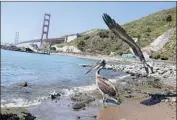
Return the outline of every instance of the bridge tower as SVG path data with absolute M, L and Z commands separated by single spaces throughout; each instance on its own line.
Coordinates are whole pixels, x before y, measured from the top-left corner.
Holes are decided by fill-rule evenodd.
M 44 19 L 42 29 L 41 42 L 41 48 L 43 44 L 43 39 L 44 39 L 48 39 L 49 28 L 50 24 L 50 19 L 51 15 L 46 13 L 45 12 Z M 45 38 L 44 37 L 45 34 Z
M 19 39 L 19 32 L 16 32 L 15 35 L 15 44 L 17 44 Z

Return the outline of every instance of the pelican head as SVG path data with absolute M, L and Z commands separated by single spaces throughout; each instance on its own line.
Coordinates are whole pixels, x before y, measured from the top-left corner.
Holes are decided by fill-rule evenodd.
M 86 74 L 93 70 L 94 69 L 99 69 L 100 67 L 104 68 L 106 65 L 106 61 L 104 59 L 99 61 L 95 64 L 97 65 L 95 65 L 84 74 Z

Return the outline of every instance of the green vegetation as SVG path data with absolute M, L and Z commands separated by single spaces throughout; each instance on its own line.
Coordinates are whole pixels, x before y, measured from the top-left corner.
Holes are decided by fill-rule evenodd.
M 169 29 L 172 28 L 176 27 L 176 8 L 171 8 L 173 9 L 164 10 L 150 15 L 129 23 L 122 26 L 132 38 L 138 38 L 139 40 L 139 44 L 141 48 L 147 46 L 159 36 L 161 35 Z M 67 44 L 73 45 L 77 47 L 84 52 L 88 52 L 97 54 L 101 54 L 108 55 L 112 52 L 116 54 L 121 54 L 130 52 L 129 51 L 129 46 L 121 40 L 114 35 L 110 30 L 98 29 L 94 29 L 92 33 L 92 30 L 83 33 L 81 37 L 78 38 Z M 174 34 L 170 40 L 165 44 L 164 48 L 160 50 L 156 53 L 153 53 L 152 58 L 161 59 L 168 59 L 175 60 L 176 58 L 176 33 L 174 33 Z
M 128 32 L 131 37 L 134 37 L 139 38 L 139 42 L 141 47 L 144 47 L 148 45 L 159 36 L 168 30 L 168 29 L 176 27 L 176 8 L 171 8 L 173 9 L 164 10 L 148 16 L 138 20 L 132 22 L 127 24 L 123 25 L 123 29 L 124 27 L 127 32 Z M 169 17 L 170 16 L 172 17 Z

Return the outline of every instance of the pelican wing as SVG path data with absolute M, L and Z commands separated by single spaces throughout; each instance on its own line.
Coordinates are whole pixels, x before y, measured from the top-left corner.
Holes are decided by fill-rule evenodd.
M 116 21 L 109 16 L 110 15 L 104 14 L 103 15 L 103 19 L 106 24 L 110 29 L 111 30 L 112 30 L 114 34 L 128 44 L 132 49 L 135 54 L 135 55 L 139 57 L 140 61 L 145 61 L 144 55 L 143 54 L 140 48 L 135 42 L 126 32 L 119 24 L 115 22 Z
M 118 93 L 118 91 L 116 87 L 107 79 L 103 77 L 99 76 L 98 78 L 97 76 L 97 83 L 99 87 L 99 88 L 103 93 L 108 95 L 112 97 L 116 96 Z

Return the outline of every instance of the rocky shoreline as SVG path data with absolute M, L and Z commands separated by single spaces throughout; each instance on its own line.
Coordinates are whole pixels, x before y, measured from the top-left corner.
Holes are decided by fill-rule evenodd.
M 36 117 L 31 114 L 28 110 L 22 107 L 16 107 L 18 108 L 14 107 L 16 108 L 10 107 L 12 108 L 4 108 L 2 109 L 1 107 L 1 112 L 0 116 L 1 120 L 35 120 Z
M 23 47 L 17 47 L 13 45 L 1 45 L 1 49 L 6 50 L 15 51 L 24 52 L 28 52 L 33 53 L 33 51 L 31 49 Z
M 7 118 L 13 118 L 13 120 L 30 120 L 41 119 L 48 120 L 44 118 L 47 116 L 48 113 L 48 118 L 52 117 L 50 116 L 55 116 L 56 120 L 67 116 L 67 114 L 72 113 L 70 117 L 69 115 L 68 118 L 69 120 L 74 118 L 76 120 L 80 119 L 91 120 L 99 120 L 100 116 L 98 115 L 99 111 L 103 109 L 108 109 L 113 105 L 119 107 L 119 105 L 114 105 L 113 101 L 109 101 L 104 108 L 102 102 L 102 97 L 99 91 L 97 90 L 92 90 L 94 91 L 76 93 L 71 96 L 67 99 L 62 96 L 62 94 L 58 93 L 52 94 L 49 101 L 41 105 L 27 108 L 3 108 L 2 111 L 1 116 L 2 120 L 7 120 Z M 150 106 L 152 107 L 158 105 L 164 105 L 169 106 L 171 110 L 174 110 L 176 105 L 176 99 L 177 95 L 176 92 L 176 88 L 169 86 L 165 84 L 159 79 L 155 77 L 150 76 L 146 77 L 138 76 L 130 76 L 127 78 L 125 78 L 115 83 L 118 88 L 120 94 L 120 98 L 122 102 L 120 106 L 125 106 L 130 103 L 136 104 L 139 103 L 139 105 L 144 106 Z M 81 114 L 81 112 L 83 112 L 87 113 L 89 110 L 90 114 L 86 118 L 85 114 Z M 62 112 L 60 111 L 64 112 L 63 116 L 59 116 L 57 112 Z M 53 110 L 49 112 L 48 110 Z M 113 108 L 116 109 L 118 108 Z M 168 115 L 167 118 L 169 117 Z M 107 119 L 102 119 L 105 120 Z
M 88 92 L 84 92 L 76 93 L 71 96 L 67 99 L 62 97 L 62 95 L 61 94 L 60 99 L 55 99 L 51 100 L 54 102 L 50 102 L 31 108 L 30 107 L 30 112 L 35 113 L 37 114 L 33 114 L 38 118 L 42 119 L 46 117 L 50 118 L 52 116 L 57 119 L 63 118 L 67 118 L 69 120 L 81 120 L 79 119 L 88 120 L 101 120 L 100 116 L 98 113 L 103 110 L 108 109 L 113 106 L 116 107 L 113 109 L 116 109 L 122 106 L 123 106 L 123 108 L 129 104 L 129 103 L 144 107 L 147 106 L 153 107 L 158 105 L 160 109 L 164 109 L 160 107 L 163 105 L 168 106 L 170 110 L 175 110 L 176 102 L 176 90 L 174 87 L 168 86 L 164 84 L 159 80 L 157 78 L 151 77 L 139 77 L 131 76 L 128 78 L 123 79 L 117 83 L 115 83 L 117 86 L 120 94 L 121 104 L 119 105 L 115 105 L 114 102 L 108 99 L 108 101 L 105 106 L 103 106 L 102 101 L 102 97 L 99 91 L 97 90 L 92 91 Z M 44 112 L 48 109 L 53 109 L 52 111 Z M 166 115 L 167 118 L 171 117 L 171 116 Z M 36 113 L 39 109 L 41 112 Z M 124 116 L 124 119 L 126 120 L 126 116 Z M 49 116 L 45 115 L 49 113 Z M 103 120 L 106 120 L 106 118 L 103 118 Z M 130 108 L 128 109 L 131 109 L 131 105 Z M 173 115 L 172 117 L 175 118 Z M 116 111 L 115 114 L 117 114 Z M 59 114 L 62 113 L 64 114 Z M 136 119 L 131 119 L 134 120 Z
M 155 62 L 155 66 L 154 64 L 153 69 L 154 73 L 151 73 L 147 76 L 157 78 L 166 84 L 174 87 L 176 86 L 176 64 L 174 65 L 175 64 L 171 64 L 161 63 Z M 108 69 L 119 70 L 126 73 L 131 74 L 129 75 L 134 76 L 138 77 L 140 76 L 142 77 L 146 77 L 146 72 L 142 64 L 138 63 L 131 63 L 127 64 L 107 64 L 105 68 Z M 82 64 L 79 66 L 86 67 L 90 67 L 94 65 L 92 65 Z M 168 78 L 168 82 L 167 80 Z
M 127 104 L 131 103 L 132 104 L 137 104 L 137 106 L 150 106 L 152 107 L 158 105 L 162 109 L 161 105 L 165 104 L 170 109 L 174 110 L 176 106 L 176 64 L 161 63 L 155 62 L 154 69 L 154 73 L 149 75 L 150 76 L 145 77 L 145 71 L 142 65 L 138 62 L 126 62 L 129 64 L 121 64 L 121 62 L 118 64 L 113 64 L 109 63 L 106 65 L 106 69 L 110 69 L 122 71 L 130 74 L 130 76 L 120 80 L 115 83 L 120 93 L 120 98 L 122 102 L 120 106 L 127 107 Z M 66 99 L 59 93 L 52 94 L 48 102 L 41 105 L 38 105 L 34 107 L 24 108 L 2 108 L 2 111 L 6 112 L 1 112 L 1 116 L 2 120 L 12 119 L 15 120 L 27 120 L 40 119 L 44 118 L 45 120 L 50 119 L 51 116 L 57 119 L 63 119 L 64 117 L 73 120 L 73 116 L 76 120 L 80 119 L 89 120 L 101 120 L 101 116 L 96 113 L 101 113 L 100 110 L 107 110 L 112 108 L 108 103 L 104 109 L 101 100 L 102 102 L 102 97 L 98 90 L 97 90 L 87 92 L 77 93 L 73 95 L 68 99 Z M 84 64 L 79 66 L 86 67 L 91 67 L 94 65 L 88 65 Z M 116 106 L 113 110 L 118 109 L 119 105 L 113 105 Z M 104 112 L 103 116 L 105 115 L 109 116 L 110 115 Z M 87 117 L 84 115 L 88 113 L 90 114 Z M 166 115 L 167 119 L 172 116 Z M 113 102 L 109 100 L 110 104 L 114 104 Z M 126 120 L 126 114 L 123 118 Z M 59 114 L 60 112 L 64 112 L 63 114 Z M 106 117 L 102 119 L 102 120 L 106 120 Z M 102 58 L 97 57 L 97 60 Z M 106 59 L 110 61 L 113 59 Z M 115 120 L 119 119 L 117 116 Z M 141 120 L 143 118 L 138 119 L 136 120 Z M 132 109 L 130 105 L 129 109 Z M 174 115 L 172 119 L 175 119 Z M 133 118 L 130 120 L 135 120 Z
M 175 87 L 176 85 L 176 65 L 174 66 L 175 65 L 165 64 L 158 64 L 156 63 L 153 68 L 154 72 L 155 73 L 150 73 L 149 76 L 153 77 L 158 78 L 163 81 L 163 82 L 167 84 Z M 129 74 L 131 74 L 131 76 L 140 76 L 144 77 L 146 74 L 145 70 L 144 69 L 142 64 L 132 64 L 128 65 L 107 65 L 106 68 L 111 69 L 120 70 Z M 167 80 L 168 78 L 168 82 Z

